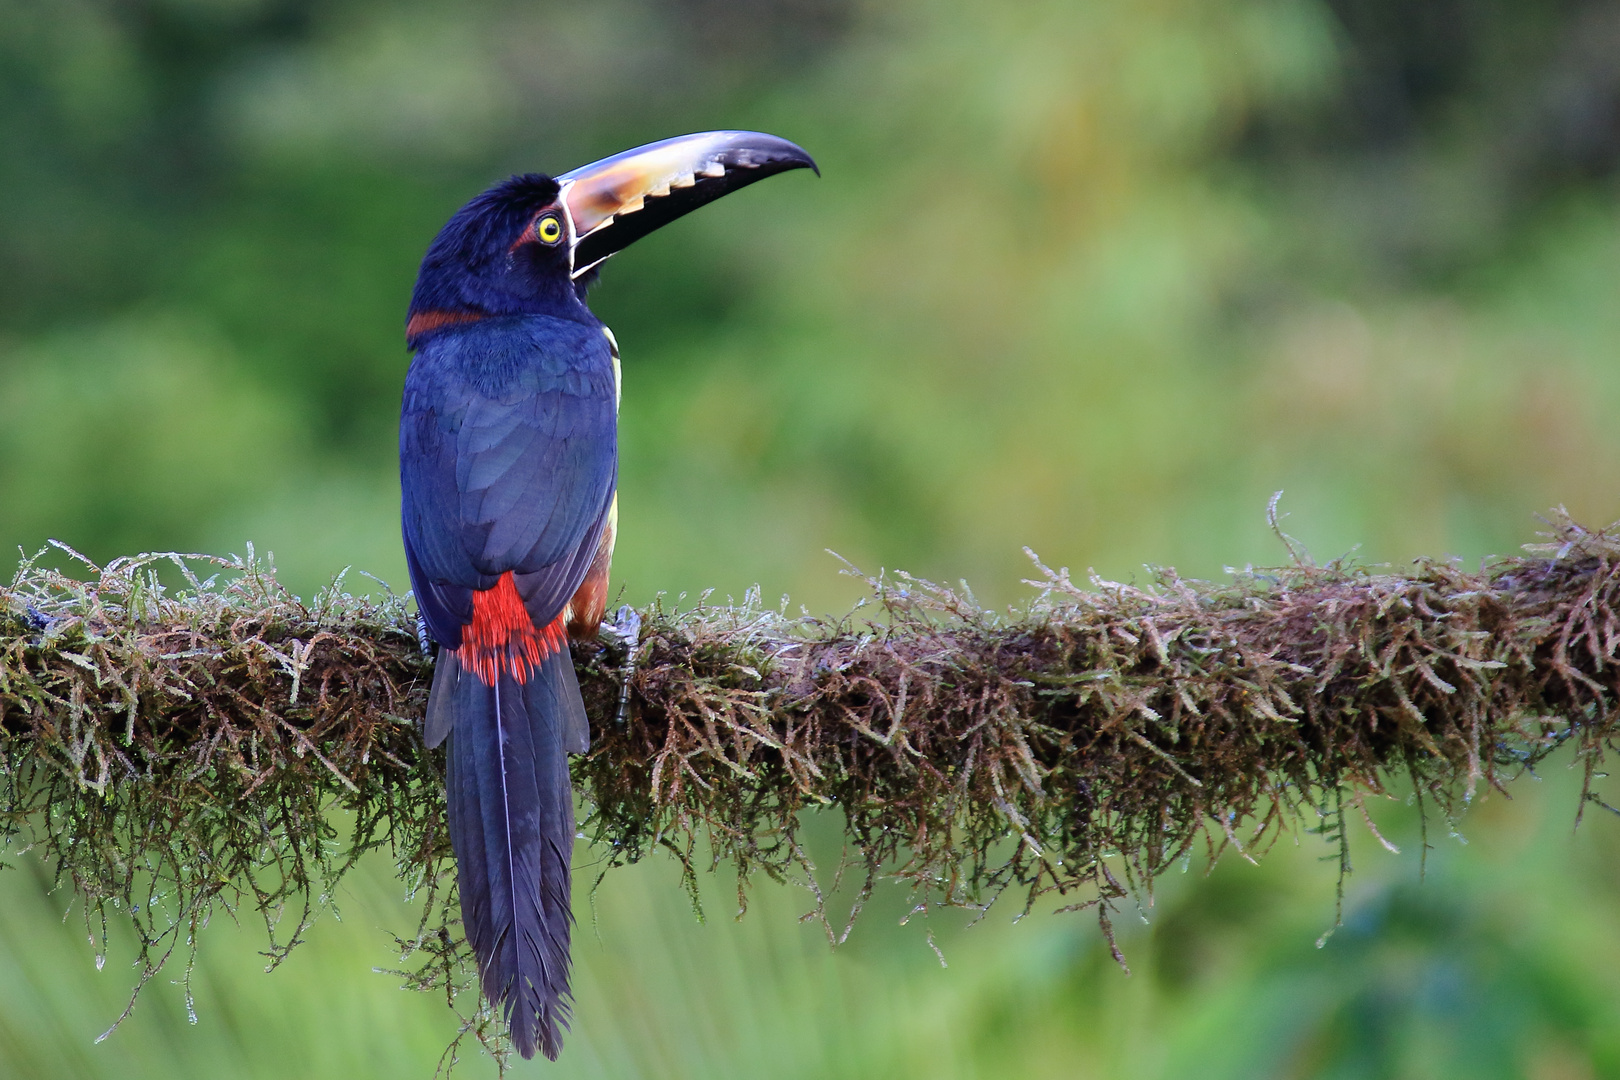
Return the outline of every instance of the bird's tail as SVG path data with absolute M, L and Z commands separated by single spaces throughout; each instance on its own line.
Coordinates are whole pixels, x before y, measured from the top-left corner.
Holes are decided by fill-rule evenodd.
M 456 858 L 464 930 L 476 956 L 485 996 L 505 1014 L 515 1048 L 527 1059 L 539 1048 L 549 1059 L 557 1058 L 570 1010 L 570 862 L 574 838 L 574 817 L 567 757 L 588 727 L 570 653 L 565 643 L 531 667 L 499 665 L 492 683 L 463 668 L 456 651 L 441 650 L 428 711 L 429 745 L 449 733 L 447 796 L 451 839 Z

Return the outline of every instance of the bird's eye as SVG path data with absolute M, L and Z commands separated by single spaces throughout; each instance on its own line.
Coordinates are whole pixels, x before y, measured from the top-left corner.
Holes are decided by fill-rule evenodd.
M 538 240 L 548 245 L 553 245 L 559 242 L 562 236 L 562 227 L 557 217 L 551 213 L 540 217 L 535 223 L 534 232 Z

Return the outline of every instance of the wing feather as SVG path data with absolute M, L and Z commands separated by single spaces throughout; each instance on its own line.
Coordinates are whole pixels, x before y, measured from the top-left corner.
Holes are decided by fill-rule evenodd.
M 470 590 L 488 588 L 506 570 L 531 581 L 523 595 L 532 615 L 541 625 L 556 617 L 583 579 L 616 484 L 616 415 L 611 351 L 599 327 L 540 316 L 476 323 L 465 332 L 432 337 L 414 359 L 407 381 L 400 447 L 404 529 L 414 588 L 436 639 L 457 641 L 470 609 Z

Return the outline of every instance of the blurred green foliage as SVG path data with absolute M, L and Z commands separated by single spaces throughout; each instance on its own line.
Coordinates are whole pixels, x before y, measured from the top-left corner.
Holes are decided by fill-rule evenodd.
M 610 263 L 592 300 L 625 351 L 622 530 L 615 572 L 627 598 L 758 584 L 823 610 L 855 594 L 822 551 L 972 585 L 996 603 L 1020 598 L 1021 548 L 1121 578 L 1146 561 L 1198 575 L 1283 558 L 1262 519 L 1268 493 L 1285 487 L 1292 531 L 1320 555 L 1479 557 L 1528 540 L 1534 511 L 1559 502 L 1588 523 L 1620 518 L 1620 8 L 1597 0 L 1204 0 L 965 3 L 960 0 L 605 0 L 598 2 L 303 0 L 0 0 L 0 541 L 33 550 L 52 535 L 100 558 L 141 548 L 274 551 L 286 581 L 310 591 L 348 563 L 401 583 L 392 431 L 404 369 L 402 314 L 420 252 L 455 206 L 507 171 L 559 170 L 655 137 L 718 126 L 770 129 L 808 146 L 824 171 L 761 184 L 654 235 Z M 966 933 L 933 919 L 952 966 L 942 972 L 894 896 L 837 952 L 791 922 L 799 901 L 772 888 L 733 926 L 721 885 L 700 927 L 664 865 L 614 873 L 597 893 L 600 945 L 581 935 L 579 1028 L 556 1072 L 584 1076 L 1618 1076 L 1614 822 L 1568 834 L 1573 791 L 1557 777 L 1510 808 L 1493 794 L 1461 826 L 1477 843 L 1463 849 L 1435 822 L 1429 878 L 1418 885 L 1413 824 L 1391 807 L 1407 855 L 1368 854 L 1352 883 L 1350 922 L 1318 953 L 1333 889 L 1310 836 L 1256 870 L 1232 861 L 1166 889 L 1118 974 L 1083 920 L 988 921 Z M 406 921 L 385 865 L 272 976 L 258 975 L 253 934 L 216 926 L 200 980 L 198 1027 L 163 986 L 107 1044 L 89 1044 L 120 1010 L 129 974 L 115 958 L 98 973 L 61 895 L 45 896 L 26 856 L 0 878 L 0 1075 L 426 1075 L 455 1026 L 441 1002 L 395 992 L 382 925 Z

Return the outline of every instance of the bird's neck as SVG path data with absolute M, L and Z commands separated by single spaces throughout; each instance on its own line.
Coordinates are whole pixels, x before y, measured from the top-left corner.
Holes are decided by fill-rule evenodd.
M 595 325 L 597 321 L 572 283 L 565 279 L 535 293 L 521 297 L 498 293 L 473 297 L 462 296 L 438 297 L 417 295 L 408 311 L 406 331 L 407 343 L 413 350 L 427 335 L 494 319 L 541 317 Z

